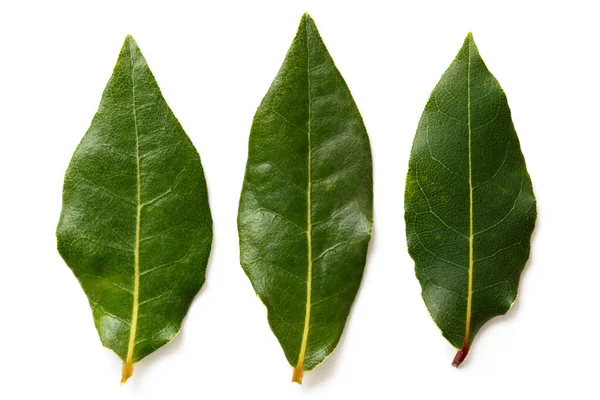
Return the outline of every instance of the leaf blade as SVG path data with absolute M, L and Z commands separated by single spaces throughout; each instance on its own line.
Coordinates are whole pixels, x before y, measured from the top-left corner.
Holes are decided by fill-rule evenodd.
M 122 48 L 112 76 L 106 87 L 98 110 L 89 129 L 74 154 L 66 174 L 63 192 L 63 208 L 57 229 L 58 251 L 79 280 L 90 302 L 96 326 L 103 344 L 116 352 L 124 362 L 123 383 L 132 374 L 133 364 L 171 340 L 179 330 L 183 318 L 194 296 L 202 285 L 212 239 L 212 222 L 208 205 L 206 185 L 198 154 L 165 101 L 145 60 L 133 38 L 128 35 Z
M 312 369 L 330 353 L 338 342 L 361 279 L 372 225 L 372 181 L 370 147 L 364 125 L 348 89 L 327 51 L 311 18 L 305 15 L 281 68 L 256 113 L 250 135 L 248 163 L 240 203 L 238 222 L 240 237 L 241 263 L 255 290 L 267 308 L 269 323 L 289 362 L 294 368 L 293 381 L 301 383 L 304 371 Z M 348 277 L 348 282 L 340 283 L 338 276 L 329 277 L 322 274 L 329 267 Z M 330 259 L 332 254 L 348 262 L 347 267 L 341 267 Z M 332 302 L 339 302 L 341 309 L 333 313 L 325 305 L 331 306 Z M 331 227 L 334 222 L 339 226 L 338 232 Z
M 529 242 L 536 216 L 535 201 L 529 176 L 512 121 L 506 97 L 498 82 L 486 67 L 470 33 L 457 56 L 433 91 L 421 118 L 412 149 L 405 195 L 405 217 L 409 252 L 414 260 L 416 273 L 422 287 L 422 296 L 432 317 L 448 341 L 459 350 L 452 365 L 457 366 L 464 360 L 476 334 L 484 323 L 495 316 L 506 313 L 516 298 L 520 274 L 529 256 Z M 500 263 L 493 259 L 500 254 L 504 257 Z

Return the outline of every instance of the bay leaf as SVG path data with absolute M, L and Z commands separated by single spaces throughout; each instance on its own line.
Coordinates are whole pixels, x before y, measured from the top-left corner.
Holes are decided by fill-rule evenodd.
M 405 219 L 409 253 L 415 261 L 416 274 L 422 288 L 422 297 L 433 319 L 449 342 L 459 350 L 453 362 L 458 367 L 467 355 L 477 332 L 489 320 L 508 311 L 516 299 L 520 277 L 530 253 L 530 239 L 536 219 L 536 202 L 505 94 L 484 63 L 470 33 L 458 54 L 433 91 L 421 118 L 412 148 L 405 192 Z
M 328 52 L 311 17 L 305 14 L 302 18 L 296 36 L 278 73 L 256 112 L 250 134 L 248 159 L 239 209 L 238 222 L 242 265 L 256 292 L 267 308 L 269 324 L 294 370 L 292 381 L 302 383 L 304 372 L 314 368 L 332 352 L 338 343 L 362 278 L 372 227 L 372 164 L 369 141 L 361 116 L 345 83 Z
M 88 298 L 96 327 L 103 345 L 113 350 L 123 361 L 122 384 L 130 377 L 135 363 L 173 339 L 178 332 L 192 300 L 203 284 L 212 238 L 212 223 L 203 171 L 197 151 L 163 98 L 153 75 L 133 38 L 127 36 L 112 75 L 104 91 L 100 105 L 91 125 L 75 152 L 66 173 L 63 192 L 63 206 L 57 230 L 58 250 L 79 281 Z

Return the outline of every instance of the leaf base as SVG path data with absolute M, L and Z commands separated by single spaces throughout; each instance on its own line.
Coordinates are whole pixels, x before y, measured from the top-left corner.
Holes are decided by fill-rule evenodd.
M 463 361 L 464 361 L 467 356 L 470 349 L 467 345 L 464 345 L 462 349 L 457 352 L 452 363 L 452 366 L 457 367 L 459 367 Z
M 130 377 L 132 376 L 134 367 L 133 363 L 129 362 L 127 362 L 123 364 L 122 373 L 121 385 L 125 384 Z
M 302 382 L 304 373 L 303 368 L 298 368 L 298 367 L 294 369 L 292 378 L 292 382 L 302 385 Z

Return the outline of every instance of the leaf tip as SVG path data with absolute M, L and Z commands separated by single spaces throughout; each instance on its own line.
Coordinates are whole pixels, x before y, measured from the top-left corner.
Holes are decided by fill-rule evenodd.
M 131 34 L 127 34 L 125 40 L 126 43 L 134 42 L 135 44 L 135 40 Z
M 472 32 L 468 32 L 467 36 L 465 37 L 464 44 L 465 47 L 470 47 L 470 46 L 475 44 Z
M 132 376 L 134 367 L 132 363 L 128 361 L 123 364 L 122 373 L 121 385 L 125 384 L 130 377 Z
M 464 40 L 463 45 L 457 56 L 458 58 L 463 57 L 471 57 L 472 53 L 473 55 L 478 54 L 478 51 L 472 32 L 468 32 L 468 33 Z
M 123 47 L 128 46 L 130 48 L 139 48 L 136 41 L 131 34 L 128 34 L 125 39 Z
M 460 366 L 467 356 L 470 349 L 468 345 L 466 343 L 457 353 L 454 358 L 452 364 L 452 366 L 456 367 Z
M 305 12 L 302 17 L 301 20 L 301 25 L 302 23 L 306 23 L 310 24 L 315 25 L 314 21 L 310 15 L 306 12 Z
M 302 367 L 298 367 L 294 368 L 292 379 L 292 382 L 297 383 L 300 385 L 302 385 L 302 383 L 304 372 Z
M 479 51 L 477 49 L 477 46 L 475 42 L 474 37 L 472 32 L 469 32 L 466 37 L 465 41 L 469 43 L 469 44 L 475 51 Z

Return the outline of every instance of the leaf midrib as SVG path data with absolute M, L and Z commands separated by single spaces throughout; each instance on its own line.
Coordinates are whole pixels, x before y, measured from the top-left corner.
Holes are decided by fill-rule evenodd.
M 468 161 L 469 173 L 468 177 L 469 187 L 469 254 L 468 277 L 467 304 L 465 326 L 465 335 L 463 349 L 468 351 L 470 331 L 472 306 L 473 284 L 473 255 L 474 235 L 473 212 L 473 194 L 472 171 L 472 160 L 471 143 L 472 139 L 471 118 L 471 75 L 471 38 L 468 43 L 467 54 L 467 111 L 468 133 Z
M 312 181 L 312 164 L 311 131 L 311 110 L 312 106 L 311 93 L 310 70 L 310 51 L 308 26 L 309 22 L 305 21 L 305 27 L 307 54 L 307 75 L 308 97 L 307 144 L 308 151 L 307 160 L 307 227 L 306 231 L 307 243 L 307 281 L 306 306 L 303 334 L 296 368 L 294 370 L 292 381 L 302 383 L 304 364 L 310 326 L 311 307 L 312 299 L 312 266 L 313 262 L 312 257 L 312 205 L 311 201 Z
M 125 383 L 131 375 L 133 371 L 133 359 L 137 327 L 139 304 L 140 257 L 141 229 L 141 212 L 143 205 L 141 191 L 141 173 L 139 141 L 139 135 L 137 119 L 136 103 L 135 82 L 135 71 L 133 58 L 134 56 L 132 49 L 133 43 L 130 41 L 129 46 L 130 59 L 132 71 L 131 73 L 132 85 L 132 105 L 136 143 L 136 175 L 137 193 L 136 216 L 136 225 L 134 255 L 134 286 L 133 291 L 132 314 L 130 328 L 130 333 L 127 356 L 123 369 L 122 379 L 121 383 Z

